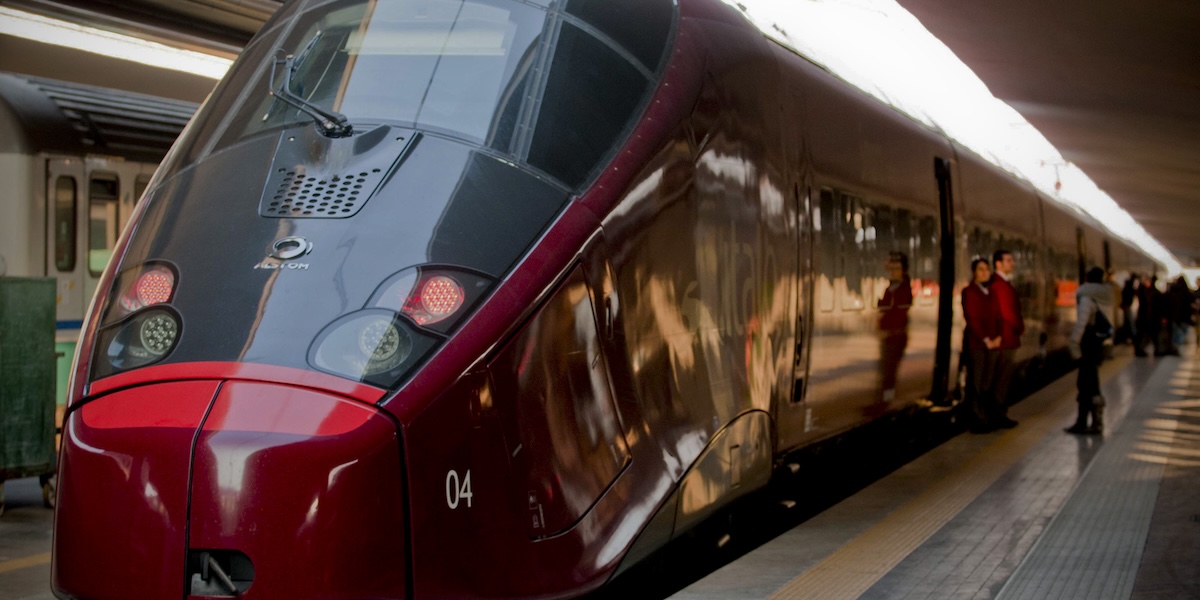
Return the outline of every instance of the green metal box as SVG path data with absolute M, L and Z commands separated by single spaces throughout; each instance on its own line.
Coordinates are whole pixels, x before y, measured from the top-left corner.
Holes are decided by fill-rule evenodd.
M 55 388 L 56 380 L 55 319 L 56 284 L 53 278 L 28 278 L 0 277 L 0 480 L 46 474 L 54 471 L 56 459 Z

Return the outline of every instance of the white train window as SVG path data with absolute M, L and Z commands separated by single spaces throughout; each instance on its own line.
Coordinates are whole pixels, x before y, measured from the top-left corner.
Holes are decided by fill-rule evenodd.
M 77 221 L 76 213 L 77 203 L 77 184 L 74 178 L 69 176 L 59 176 L 55 184 L 54 191 L 54 227 L 55 267 L 60 272 L 71 272 L 75 270 L 77 249 L 76 239 Z
M 145 174 L 136 176 L 134 183 L 134 192 L 133 196 L 135 205 L 140 202 L 150 181 L 151 177 Z
M 118 218 L 119 183 L 115 174 L 97 173 L 92 175 L 89 181 L 89 236 L 88 269 L 91 276 L 100 277 L 110 258 L 118 236 L 120 224 Z

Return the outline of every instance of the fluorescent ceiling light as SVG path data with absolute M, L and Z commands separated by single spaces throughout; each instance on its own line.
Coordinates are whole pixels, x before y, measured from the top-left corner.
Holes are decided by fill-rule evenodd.
M 1178 260 L 1076 166 L 1068 162 L 1041 134 L 1016 111 L 990 93 L 985 84 L 942 43 L 893 0 L 723 0 L 743 12 L 763 33 L 820 65 L 852 85 L 945 134 L 1004 169 L 1031 182 L 1039 190 L 1073 210 L 1091 215 L 1118 237 L 1123 238 L 1163 264 L 1172 277 L 1183 269 Z
M 233 61 L 224 58 L 177 48 L 120 34 L 74 24 L 0 6 L 0 34 L 76 49 L 111 57 L 193 74 L 213 79 L 221 79 Z

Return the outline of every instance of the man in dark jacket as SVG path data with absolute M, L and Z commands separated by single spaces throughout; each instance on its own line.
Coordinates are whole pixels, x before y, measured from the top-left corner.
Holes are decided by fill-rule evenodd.
M 1140 285 L 1140 276 L 1136 273 L 1132 273 L 1126 280 L 1120 294 L 1120 307 L 1123 319 L 1114 342 L 1119 344 L 1127 341 L 1135 344 L 1136 334 L 1133 307 Z
M 1159 318 L 1156 312 L 1155 304 L 1157 277 L 1152 275 L 1138 289 L 1138 307 L 1136 322 L 1135 355 L 1141 357 L 1147 356 L 1146 347 L 1147 343 L 1153 343 L 1156 351 L 1159 349 L 1158 334 L 1160 327 Z
M 1001 322 L 999 351 L 1000 355 L 996 369 L 996 398 L 1001 407 L 1006 407 L 1008 403 L 1008 391 L 1014 371 L 1014 361 L 1016 350 L 1021 346 L 1021 337 L 1024 332 L 1024 322 L 1021 312 L 1020 300 L 1011 281 L 1015 267 L 1015 260 L 1011 250 L 999 249 L 992 254 L 994 270 L 989 287 L 990 293 L 994 294 L 1000 315 Z M 997 416 L 996 427 L 1008 428 L 1016 426 L 1017 422 L 1007 417 L 1006 413 Z
M 1171 285 L 1167 293 L 1169 310 L 1168 319 L 1170 323 L 1170 340 L 1169 352 L 1174 355 L 1179 355 L 1183 347 L 1187 342 L 1191 328 L 1194 324 L 1192 305 L 1193 297 L 1192 292 L 1187 283 L 1185 277 L 1180 275 Z
M 1196 352 L 1200 354 L 1200 276 L 1195 280 L 1196 288 L 1192 293 L 1193 299 L 1192 305 L 1193 319 L 1196 341 Z

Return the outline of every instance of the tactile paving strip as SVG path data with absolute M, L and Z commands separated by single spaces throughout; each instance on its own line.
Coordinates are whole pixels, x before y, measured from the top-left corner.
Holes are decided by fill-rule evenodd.
M 1002 600 L 1130 598 L 1141 560 L 1164 470 L 1164 462 L 1146 455 L 1142 450 L 1148 433 L 1165 431 L 1171 424 L 1159 411 L 1161 404 L 1179 399 L 1191 386 L 1180 387 L 1175 380 L 1179 359 L 1165 359 L 1131 408 L 1122 427 L 1110 435 L 1071 497 L 1040 539 L 997 596 Z

